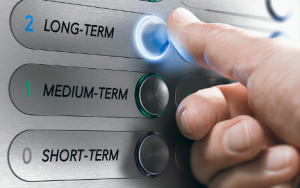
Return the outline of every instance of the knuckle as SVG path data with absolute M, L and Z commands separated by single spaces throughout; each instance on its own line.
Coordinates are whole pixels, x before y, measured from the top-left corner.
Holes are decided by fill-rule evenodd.
M 208 30 L 207 31 L 207 35 L 212 39 L 216 38 L 220 35 L 222 35 L 233 29 L 234 27 L 227 24 L 219 23 L 215 24 L 214 22 L 213 24 L 209 24 Z

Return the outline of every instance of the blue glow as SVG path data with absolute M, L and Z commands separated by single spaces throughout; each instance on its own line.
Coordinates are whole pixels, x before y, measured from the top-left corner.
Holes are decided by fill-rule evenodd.
M 163 57 L 167 52 L 169 48 L 170 44 L 166 28 L 166 25 L 164 21 L 158 17 L 153 15 L 149 15 L 140 20 L 140 21 L 137 26 L 136 31 L 136 41 L 138 49 L 145 58 L 153 60 L 157 60 Z M 149 27 L 148 23 L 153 24 L 147 21 L 151 21 L 156 24 L 154 24 L 152 30 L 143 30 L 145 26 Z M 146 42 L 148 44 L 143 44 Z M 152 50 L 152 55 L 151 53 Z
M 290 38 L 286 33 L 278 31 L 277 31 L 273 33 L 268 37 L 271 38 L 280 38 L 280 37 L 285 39 L 290 40 Z

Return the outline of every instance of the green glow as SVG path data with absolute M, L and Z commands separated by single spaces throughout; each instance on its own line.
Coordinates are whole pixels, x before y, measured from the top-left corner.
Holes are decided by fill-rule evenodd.
M 192 93 L 190 91 L 187 91 L 186 95 L 188 96 Z
M 27 86 L 27 97 L 30 97 L 30 81 L 29 81 L 25 83 L 25 86 Z

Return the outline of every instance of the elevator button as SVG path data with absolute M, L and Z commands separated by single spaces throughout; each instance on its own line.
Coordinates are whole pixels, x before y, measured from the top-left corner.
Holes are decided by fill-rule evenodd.
M 194 142 L 194 141 L 186 139 L 181 139 L 177 144 L 176 146 L 175 155 L 176 164 L 180 171 L 186 175 L 191 176 L 192 174 L 192 172 L 190 166 L 190 154 L 192 145 Z
M 136 102 L 139 109 L 146 117 L 152 118 L 156 118 L 162 115 L 167 109 L 169 102 L 169 90 L 167 85 L 163 78 L 156 74 L 147 74 L 142 77 L 138 83 L 136 89 Z
M 191 77 L 186 77 L 180 81 L 180 82 L 176 89 L 175 98 L 175 102 L 177 106 L 181 103 L 181 101 L 187 97 L 188 96 L 198 91 L 199 90 L 212 87 L 214 86 L 221 85 L 229 84 L 235 82 L 228 79 L 222 78 L 215 78 L 203 77 L 189 76 Z
M 151 177 L 156 177 L 163 173 L 166 168 L 168 164 L 169 158 L 169 148 L 167 143 L 165 139 L 162 135 L 152 132 L 154 133 L 148 133 L 143 135 L 138 142 L 136 146 L 136 163 L 138 168 L 141 172 L 143 174 L 146 176 Z
M 136 39 L 138 47 L 140 51 L 147 59 L 151 59 L 155 60 L 160 58 L 164 56 L 168 49 L 170 44 L 168 37 L 168 33 L 166 27 L 166 25 L 163 20 L 156 16 L 150 15 L 145 17 L 139 22 L 139 23 L 137 27 L 136 34 Z
M 274 19 L 280 22 L 282 22 L 288 20 L 292 14 L 293 2 L 293 0 L 267 0 L 267 5 L 269 12 Z

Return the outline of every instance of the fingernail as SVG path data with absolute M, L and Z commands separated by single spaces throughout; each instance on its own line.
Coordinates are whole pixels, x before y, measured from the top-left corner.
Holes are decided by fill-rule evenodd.
M 281 148 L 283 149 L 275 148 L 271 148 L 273 149 L 269 149 L 268 154 L 267 152 L 265 160 L 264 165 L 267 170 L 277 171 L 275 170 L 278 170 L 283 169 L 289 165 L 290 157 L 290 152 L 288 148 Z
M 187 10 L 183 8 L 180 8 L 176 9 L 173 15 L 173 19 L 174 19 L 178 22 L 182 24 L 188 24 L 196 22 L 199 22 L 200 21 L 194 14 Z
M 246 150 L 250 148 L 251 145 L 249 136 L 249 132 L 247 122 L 248 121 L 244 120 L 234 125 L 225 131 L 224 140 L 225 145 L 229 150 L 237 152 L 241 152 Z
M 187 109 L 185 109 L 182 114 L 181 117 L 181 122 L 182 126 L 185 130 L 187 132 L 191 134 L 192 132 L 190 130 L 187 120 L 186 116 L 187 112 Z

